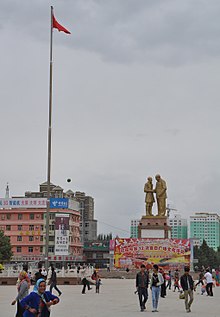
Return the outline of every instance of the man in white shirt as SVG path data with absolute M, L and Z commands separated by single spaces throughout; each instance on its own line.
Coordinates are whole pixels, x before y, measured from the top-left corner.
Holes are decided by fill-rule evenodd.
M 212 285 L 213 287 L 213 282 L 212 275 L 209 270 L 210 269 L 206 269 L 206 274 L 205 272 L 204 278 L 205 278 L 207 283 L 206 287 L 207 295 L 209 296 L 213 296 Z

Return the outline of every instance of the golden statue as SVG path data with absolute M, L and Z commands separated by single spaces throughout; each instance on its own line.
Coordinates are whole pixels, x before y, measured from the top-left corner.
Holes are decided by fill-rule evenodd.
M 153 178 L 149 177 L 146 179 L 148 180 L 144 187 L 144 191 L 146 194 L 145 200 L 146 206 L 146 216 L 153 216 L 152 214 L 152 210 L 153 204 L 155 201 L 153 193 L 154 192 L 153 189 L 152 179 Z
M 165 216 L 166 214 L 166 200 L 167 196 L 166 191 L 167 191 L 166 182 L 162 179 L 160 175 L 157 174 L 155 177 L 155 178 L 157 181 L 156 186 L 154 190 L 154 191 L 156 194 L 157 203 L 158 209 L 158 215 L 156 216 Z

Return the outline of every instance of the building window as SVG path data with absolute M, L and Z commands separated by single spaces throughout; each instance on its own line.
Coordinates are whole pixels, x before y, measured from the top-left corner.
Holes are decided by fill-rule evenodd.
M 31 220 L 34 220 L 34 214 L 31 213 L 29 216 L 30 221 Z
M 49 217 L 50 220 L 55 219 L 55 214 L 51 213 L 50 212 Z
M 22 241 L 22 236 L 17 236 L 17 241 Z
M 43 253 L 43 246 L 40 246 L 40 252 Z
M 96 258 L 99 259 L 103 259 L 103 253 L 97 253 L 97 254 Z
M 54 230 L 54 225 L 49 225 L 49 230 Z
M 22 248 L 19 246 L 16 248 L 17 252 L 18 253 L 22 252 Z
M 12 219 L 11 218 L 11 214 L 6 214 L 7 221 L 8 220 Z
M 29 236 L 29 241 L 34 241 L 34 236 Z
M 41 214 L 41 218 L 43 221 L 44 217 L 44 214 Z
M 28 251 L 29 253 L 33 253 L 33 247 L 31 246 L 32 247 L 28 247 Z
M 44 229 L 44 225 L 41 225 L 40 227 L 42 232 Z
M 43 241 L 43 236 L 40 236 L 40 241 Z
M 34 225 L 29 225 L 29 230 L 32 231 L 34 230 Z
M 22 231 L 22 225 L 18 225 L 18 231 Z
M 49 246 L 48 249 L 49 254 L 50 253 L 54 253 L 54 246 Z
M 6 231 L 10 231 L 11 229 L 11 225 L 6 225 Z
M 18 214 L 18 220 L 22 220 L 23 218 L 23 214 Z
M 55 237 L 53 236 L 49 236 L 49 241 L 55 241 Z

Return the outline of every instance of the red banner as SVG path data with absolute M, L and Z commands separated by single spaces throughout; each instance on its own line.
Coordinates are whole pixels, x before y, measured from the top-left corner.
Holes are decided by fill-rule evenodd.
M 165 270 L 178 268 L 181 269 L 186 265 L 190 264 L 190 239 L 150 239 L 144 238 L 140 239 L 132 238 L 116 238 L 115 241 L 114 257 L 115 267 L 118 268 L 139 268 L 142 263 L 146 265 L 148 269 L 152 268 L 153 264 L 157 264 Z

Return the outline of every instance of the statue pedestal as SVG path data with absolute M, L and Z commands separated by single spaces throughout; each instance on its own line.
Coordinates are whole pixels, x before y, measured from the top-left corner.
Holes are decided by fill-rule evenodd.
M 171 238 L 171 228 L 167 223 L 167 216 L 142 216 L 138 228 L 138 238 L 163 238 L 168 239 L 166 238 Z

